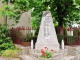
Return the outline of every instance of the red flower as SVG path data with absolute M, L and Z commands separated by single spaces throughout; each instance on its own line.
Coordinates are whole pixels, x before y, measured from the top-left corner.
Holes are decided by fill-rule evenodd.
M 42 54 L 45 53 L 43 49 L 41 49 L 41 52 Z
M 47 55 L 44 53 L 41 55 L 45 57 Z
M 54 50 L 52 50 L 50 51 L 49 49 L 49 52 L 47 47 L 44 47 L 44 49 L 41 49 L 41 57 L 44 58 L 51 58 L 52 56 L 52 54 Z

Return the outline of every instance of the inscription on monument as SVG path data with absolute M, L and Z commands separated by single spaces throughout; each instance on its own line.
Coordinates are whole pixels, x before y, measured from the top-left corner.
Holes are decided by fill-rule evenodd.
M 51 24 L 50 21 L 49 17 L 46 17 L 44 21 L 44 38 L 47 40 L 51 39 L 50 38 L 50 29 L 51 31 L 50 24 Z

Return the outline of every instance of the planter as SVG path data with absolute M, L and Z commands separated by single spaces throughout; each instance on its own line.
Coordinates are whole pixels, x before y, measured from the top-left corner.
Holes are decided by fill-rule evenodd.
M 38 59 L 39 57 L 39 60 L 54 60 L 51 58 L 41 58 L 39 55 Z
M 39 58 L 39 60 L 54 60 L 51 58 Z

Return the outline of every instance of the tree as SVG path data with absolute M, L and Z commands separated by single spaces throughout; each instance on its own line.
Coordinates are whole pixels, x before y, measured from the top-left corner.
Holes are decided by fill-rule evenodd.
M 72 21 L 78 21 L 80 18 L 79 17 L 80 9 L 75 7 L 79 6 L 79 4 L 77 4 L 75 0 L 54 0 L 54 2 L 52 2 L 51 6 L 52 4 L 51 9 L 51 11 L 54 12 L 53 15 L 55 17 L 55 21 L 56 19 L 58 23 L 59 24 L 57 25 L 62 27 L 68 25 L 70 22 L 70 25 Z M 77 16 L 77 20 L 76 18 Z M 54 4 L 54 5 L 53 6 L 53 4 Z M 54 13 L 55 13 L 55 14 L 54 15 Z
M 10 19 L 16 20 L 15 21 L 17 24 L 19 17 L 20 19 L 21 14 L 27 11 L 33 7 L 30 7 L 30 2 L 32 1 L 22 0 L 2 0 L 2 4 L 3 3 L 7 4 L 0 9 L 1 12 L 0 12 L 2 16 L 6 16 Z M 27 7 L 28 7 L 28 8 L 27 9 Z
M 55 24 L 59 23 L 58 24 L 59 27 L 63 27 L 69 25 L 71 25 L 73 21 L 79 21 L 80 17 L 79 19 L 80 13 L 80 8 L 79 3 L 80 5 L 79 1 L 80 2 L 79 0 L 75 1 L 77 0 L 40 0 L 38 3 L 38 0 L 36 0 L 37 4 L 39 4 L 37 8 L 39 9 L 34 9 L 38 11 L 36 13 L 40 12 L 42 15 L 42 11 L 47 10 L 50 10 L 52 13 L 53 20 Z M 48 8 L 49 8 L 50 9 L 48 9 Z M 35 16 L 35 15 L 34 14 L 34 16 Z
M 0 53 L 2 50 L 13 49 L 14 49 L 14 45 L 10 36 L 9 37 L 10 33 L 10 30 L 8 29 L 7 28 L 5 24 L 3 25 L 0 24 Z
M 79 0 L 75 1 L 77 0 L 9 0 L 12 2 L 12 6 L 9 5 L 9 4 L 3 7 L 7 10 L 4 10 L 2 8 L 2 12 L 4 11 L 6 13 L 3 13 L 5 15 L 11 18 L 12 20 L 14 18 L 15 21 L 18 22 L 18 20 L 23 12 L 28 11 L 28 10 L 33 8 L 34 6 L 35 10 L 34 8 L 34 12 L 32 12 L 32 17 L 33 17 L 32 21 L 34 21 L 32 23 L 33 27 L 36 26 L 34 27 L 39 28 L 40 23 L 42 15 L 42 11 L 46 10 L 50 10 L 51 11 L 54 23 L 57 24 L 58 22 L 58 26 L 63 27 L 72 23 L 72 21 L 78 21 L 80 18 L 79 19 L 80 13 L 80 4 L 79 6 L 80 2 L 79 4 L 80 1 Z M 2 1 L 7 3 L 10 1 L 8 0 L 2 0 Z

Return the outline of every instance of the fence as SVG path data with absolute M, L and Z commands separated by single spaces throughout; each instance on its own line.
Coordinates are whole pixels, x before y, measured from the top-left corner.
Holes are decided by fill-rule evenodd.
M 66 29 L 62 28 L 58 28 L 57 31 L 58 32 L 57 35 L 59 43 L 61 44 L 62 38 L 64 41 L 66 46 L 67 45 L 80 45 L 80 28 L 68 28 Z
M 58 28 L 58 29 L 56 29 L 58 40 L 61 45 L 62 38 L 64 41 L 65 42 L 65 45 L 80 45 L 80 28 L 67 28 L 67 29 L 64 29 L 64 28 Z M 24 38 L 27 37 L 28 40 L 34 39 L 36 43 L 37 36 L 36 37 L 33 37 L 34 36 L 34 33 L 36 31 L 36 29 L 34 29 L 27 27 L 25 28 L 25 27 L 17 27 L 17 28 L 11 28 L 11 36 L 14 43 L 21 44 L 22 42 L 24 42 Z M 26 36 L 26 35 L 28 35 Z M 25 36 L 25 37 L 24 36 Z
M 36 29 L 33 29 L 29 27 L 17 27 L 17 28 L 12 28 L 10 29 L 11 37 L 13 41 L 13 43 L 22 44 L 22 42 L 24 42 L 24 41 L 32 41 L 30 40 L 34 36 L 34 33 Z M 27 38 L 25 39 L 25 38 Z M 26 40 L 26 39 L 28 39 Z

